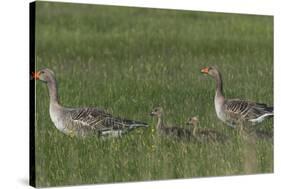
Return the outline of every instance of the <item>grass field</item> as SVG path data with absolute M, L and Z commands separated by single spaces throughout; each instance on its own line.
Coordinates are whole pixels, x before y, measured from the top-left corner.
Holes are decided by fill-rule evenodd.
M 213 103 L 215 84 L 212 79 L 199 73 L 203 66 L 216 65 L 222 71 L 226 97 L 238 97 L 273 104 L 273 17 L 184 11 L 132 8 L 37 2 L 36 16 L 36 69 L 47 67 L 55 71 L 59 87 L 60 100 L 64 106 L 76 107 L 91 106 L 100 107 L 115 115 L 148 122 L 150 126 L 147 130 L 137 130 L 121 138 L 101 139 L 94 137 L 84 139 L 72 138 L 63 134 L 53 126 L 49 116 L 49 99 L 46 84 L 36 81 L 36 186 L 73 185 L 91 183 L 99 183 L 152 180 L 263 173 L 273 172 L 273 141 L 261 139 L 252 141 L 240 136 L 237 132 L 220 122 L 216 116 Z M 225 144 L 197 143 L 190 143 L 159 136 L 155 132 L 156 121 L 149 116 L 150 110 L 160 104 L 165 110 L 165 121 L 183 126 L 188 117 L 198 114 L 201 127 L 214 128 L 230 136 L 230 142 Z M 273 120 L 268 120 L 259 125 L 261 129 L 273 131 Z

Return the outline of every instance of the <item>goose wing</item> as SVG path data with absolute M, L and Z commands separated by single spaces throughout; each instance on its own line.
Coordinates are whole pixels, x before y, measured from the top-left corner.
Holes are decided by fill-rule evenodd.
M 100 109 L 94 108 L 82 108 L 80 109 L 76 109 L 71 111 L 71 117 L 72 121 L 79 125 L 83 127 L 89 127 L 94 130 L 103 131 L 113 130 L 132 129 L 132 128 L 140 126 L 144 126 L 144 127 L 148 126 L 147 124 L 142 122 L 125 119 L 117 117 L 114 117 L 110 114 Z
M 262 116 L 265 115 L 273 114 L 273 108 L 269 107 L 265 104 L 257 103 L 249 101 L 241 100 L 237 99 L 233 99 L 231 100 L 227 100 L 225 103 L 225 112 L 230 119 L 241 120 L 252 120 L 257 119 Z

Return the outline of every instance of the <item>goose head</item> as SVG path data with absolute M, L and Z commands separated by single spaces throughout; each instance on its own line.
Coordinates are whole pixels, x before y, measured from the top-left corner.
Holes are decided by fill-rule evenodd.
M 219 74 L 219 72 L 215 67 L 211 66 L 209 67 L 205 67 L 201 69 L 201 73 L 207 74 L 214 78 L 218 76 Z
M 162 116 L 163 112 L 163 108 L 161 107 L 157 107 L 153 108 L 150 114 L 152 116 L 154 116 L 160 118 Z
M 45 69 L 42 69 L 38 71 L 33 73 L 32 77 L 37 80 L 40 80 L 44 82 L 48 83 L 54 80 L 55 76 L 53 71 L 47 68 L 43 68 Z

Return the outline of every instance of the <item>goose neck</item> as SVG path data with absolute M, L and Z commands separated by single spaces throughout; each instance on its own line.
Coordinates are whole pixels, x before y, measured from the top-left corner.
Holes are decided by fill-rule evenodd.
M 192 131 L 192 135 L 195 136 L 196 136 L 197 128 L 197 123 L 194 123 L 193 126 Z
M 49 92 L 50 100 L 50 104 L 53 105 L 59 105 L 59 100 L 58 96 L 57 85 L 55 79 L 51 79 L 53 80 L 50 80 L 47 84 Z
M 219 73 L 215 76 L 216 86 L 216 97 L 221 98 L 223 98 L 224 94 L 223 96 L 223 85 L 222 78 L 220 73 Z
M 163 119 L 160 115 L 160 117 L 158 117 L 158 121 L 156 127 L 158 129 L 164 128 L 163 127 Z

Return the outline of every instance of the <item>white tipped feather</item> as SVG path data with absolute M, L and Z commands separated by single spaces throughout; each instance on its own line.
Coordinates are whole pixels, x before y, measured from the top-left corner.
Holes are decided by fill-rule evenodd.
M 259 123 L 263 121 L 266 117 L 273 116 L 273 113 L 268 113 L 264 114 L 259 117 L 254 119 L 250 119 L 249 121 L 255 123 Z

